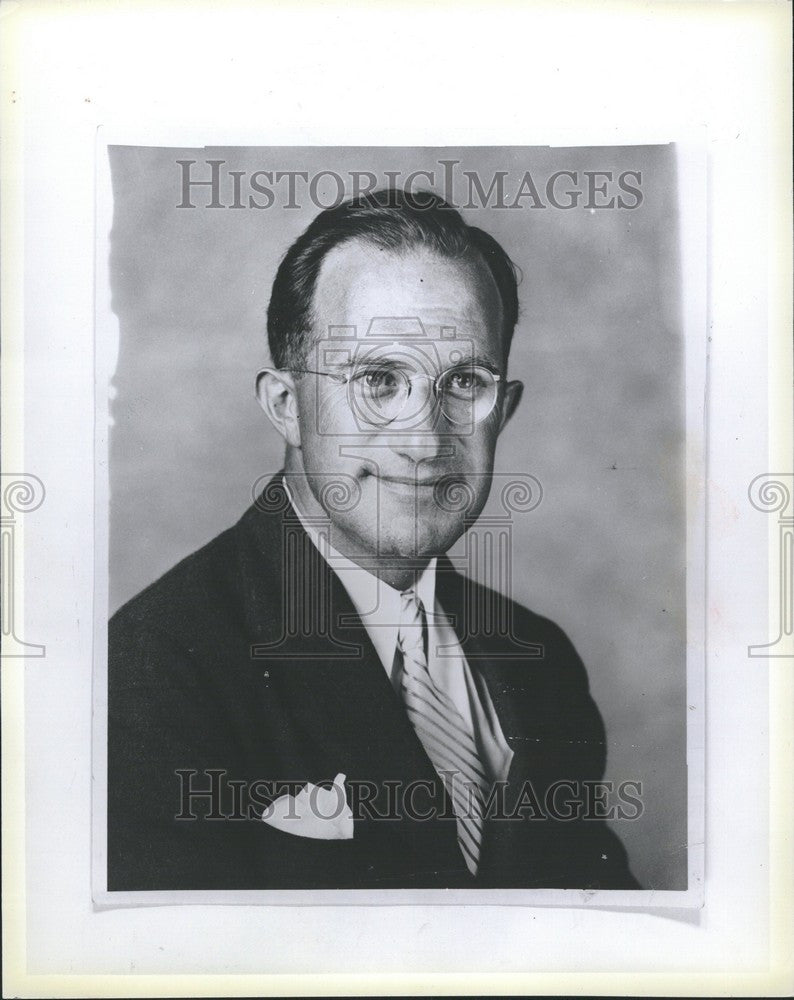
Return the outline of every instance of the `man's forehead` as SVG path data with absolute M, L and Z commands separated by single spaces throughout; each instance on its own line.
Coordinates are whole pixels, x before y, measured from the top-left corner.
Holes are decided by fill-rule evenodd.
M 421 338 L 446 341 L 455 335 L 488 339 L 502 328 L 501 303 L 493 279 L 484 263 L 476 258 L 451 259 L 424 248 L 408 249 L 400 252 L 385 250 L 360 240 L 352 240 L 329 252 L 322 265 L 316 282 L 313 306 L 316 336 L 322 339 L 338 336 L 342 329 L 347 328 L 347 335 L 360 339 L 411 341 Z

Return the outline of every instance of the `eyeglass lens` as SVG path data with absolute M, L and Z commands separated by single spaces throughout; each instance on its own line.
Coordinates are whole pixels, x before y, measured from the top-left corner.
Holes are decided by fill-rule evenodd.
M 379 365 L 362 365 L 354 371 L 350 379 L 351 403 L 360 417 L 368 422 L 378 425 L 399 421 L 403 425 L 407 422 L 415 423 L 437 404 L 446 418 L 454 424 L 469 424 L 481 422 L 493 409 L 498 394 L 497 381 L 491 371 L 479 365 L 464 365 L 449 369 L 433 380 L 421 373 L 410 375 L 402 369 Z M 424 381 L 435 382 L 435 393 L 418 391 L 417 387 Z

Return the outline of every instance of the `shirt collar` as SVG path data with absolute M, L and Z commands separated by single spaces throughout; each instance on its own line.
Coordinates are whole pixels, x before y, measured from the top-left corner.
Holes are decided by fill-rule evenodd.
M 284 488 L 288 498 L 303 528 L 322 556 L 342 582 L 362 622 L 366 628 L 380 659 L 386 668 L 390 668 L 396 646 L 402 601 L 400 592 L 340 553 L 328 541 L 327 535 L 319 533 L 313 525 L 305 519 L 297 505 L 285 479 Z M 436 558 L 432 558 L 417 582 L 415 590 L 428 615 L 428 622 L 432 621 L 435 606 Z

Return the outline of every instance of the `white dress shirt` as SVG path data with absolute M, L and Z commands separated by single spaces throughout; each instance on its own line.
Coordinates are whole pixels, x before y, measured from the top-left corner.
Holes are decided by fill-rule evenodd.
M 505 739 L 489 694 L 484 684 L 478 689 L 457 637 L 435 596 L 436 558 L 425 569 L 416 584 L 415 590 L 425 609 L 428 629 L 428 670 L 435 685 L 446 693 L 456 706 L 475 741 L 481 759 L 491 780 L 505 780 L 514 754 Z M 342 582 L 396 691 L 400 695 L 400 661 L 395 659 L 401 608 L 400 592 L 341 554 L 306 520 L 297 506 L 285 482 L 285 490 L 305 531 L 323 557 Z

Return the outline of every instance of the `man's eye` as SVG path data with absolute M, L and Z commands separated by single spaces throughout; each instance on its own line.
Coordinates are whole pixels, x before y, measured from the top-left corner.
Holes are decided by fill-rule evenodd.
M 360 380 L 370 389 L 386 389 L 393 388 L 396 383 L 396 379 L 393 373 L 386 369 L 368 369 L 359 373 L 357 377 Z
M 481 385 L 481 381 L 475 372 L 464 370 L 451 373 L 449 383 L 451 388 L 466 391 L 471 391 L 477 388 Z

